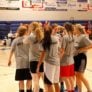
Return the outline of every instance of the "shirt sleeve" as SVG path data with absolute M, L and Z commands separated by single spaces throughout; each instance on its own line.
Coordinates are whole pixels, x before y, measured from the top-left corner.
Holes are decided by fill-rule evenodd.
M 44 49 L 42 45 L 42 43 L 39 44 L 39 49 L 41 52 L 45 50 Z
M 92 44 L 92 41 L 86 36 L 84 36 L 82 40 L 84 41 L 82 42 L 86 45 L 84 46 L 88 46 Z
M 11 49 L 14 50 L 15 50 L 16 46 L 16 39 L 14 40 L 13 41 L 11 45 Z

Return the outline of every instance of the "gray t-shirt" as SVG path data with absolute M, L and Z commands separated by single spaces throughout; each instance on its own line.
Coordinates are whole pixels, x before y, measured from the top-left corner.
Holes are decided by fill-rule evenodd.
M 41 43 L 36 41 L 36 37 L 35 34 L 33 34 L 29 36 L 27 40 L 27 42 L 28 40 L 30 44 L 29 55 L 29 59 L 30 63 L 32 61 L 38 61 L 40 56 L 40 52 L 41 53 L 39 48 L 40 48 Z
M 76 50 L 77 50 L 84 47 L 88 46 L 92 44 L 92 41 L 88 38 L 89 37 L 84 34 L 81 34 L 81 35 L 77 37 L 76 41 L 76 45 L 75 46 Z M 82 52 L 85 53 L 87 52 Z
M 60 66 L 60 62 L 59 49 L 60 45 L 59 44 L 59 40 L 57 36 L 55 35 L 56 36 L 52 35 L 51 37 L 52 43 L 50 47 L 50 51 L 46 50 L 45 62 L 49 62 L 47 63 L 51 64 L 59 66 L 58 65 Z
M 23 43 L 23 39 L 25 38 L 21 37 L 19 37 L 15 39 L 14 40 L 12 43 L 11 47 L 14 51 L 16 63 L 16 68 L 19 69 L 25 68 L 29 68 L 29 45 L 27 44 L 28 45 L 24 44 Z
M 73 54 L 74 56 L 74 47 L 75 37 L 73 36 L 69 36 L 68 34 L 64 36 L 63 37 L 61 45 L 61 48 L 65 49 L 64 50 L 64 54 L 60 62 L 60 65 L 63 66 L 70 65 L 74 63 Z
M 84 34 L 83 34 L 79 36 L 78 36 L 76 40 L 76 41 L 78 45 L 75 47 L 79 49 L 80 48 L 82 48 L 88 46 L 92 44 L 91 40 L 88 38 L 89 37 Z

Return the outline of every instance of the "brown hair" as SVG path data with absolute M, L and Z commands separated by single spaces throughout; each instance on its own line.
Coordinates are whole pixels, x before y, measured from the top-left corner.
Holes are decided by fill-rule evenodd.
M 27 27 L 23 26 L 19 26 L 17 32 L 19 37 L 24 35 L 27 31 Z

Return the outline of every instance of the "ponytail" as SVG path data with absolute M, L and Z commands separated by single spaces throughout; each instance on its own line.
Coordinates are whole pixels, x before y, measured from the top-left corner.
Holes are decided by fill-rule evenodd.
M 50 50 L 50 47 L 52 43 L 51 36 L 51 34 L 52 30 L 50 26 L 49 26 L 47 30 L 44 30 L 44 37 L 42 45 L 45 51 L 46 50 Z
M 42 29 L 39 27 L 40 28 L 37 28 L 35 29 L 36 39 L 37 42 L 43 41 L 41 40 L 45 37 L 44 36 Z

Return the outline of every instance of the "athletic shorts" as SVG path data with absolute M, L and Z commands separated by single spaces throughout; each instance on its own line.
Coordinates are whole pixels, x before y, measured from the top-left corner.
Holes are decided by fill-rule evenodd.
M 26 68 L 24 69 L 16 69 L 15 78 L 16 81 L 25 80 L 31 80 L 32 78 L 30 71 L 30 69 Z
M 59 83 L 60 70 L 60 66 L 53 65 L 46 62 L 44 62 L 44 76 L 45 74 L 44 79 L 44 83 L 46 84 L 50 84 L 50 85 L 55 83 Z
M 74 68 L 76 69 L 73 69 L 77 72 L 84 72 L 86 68 L 87 62 L 87 57 L 85 53 L 81 53 L 76 56 L 74 56 Z
M 74 64 L 70 65 L 64 66 L 60 66 L 60 75 L 61 79 L 63 77 L 69 77 L 74 76 Z
M 31 73 L 36 73 L 37 65 L 38 65 L 38 61 L 31 61 L 30 63 L 30 67 Z M 39 73 L 40 72 L 44 72 L 43 66 L 43 62 L 40 67 Z
M 52 85 L 52 83 L 47 77 L 44 72 L 44 83 L 47 84 Z

